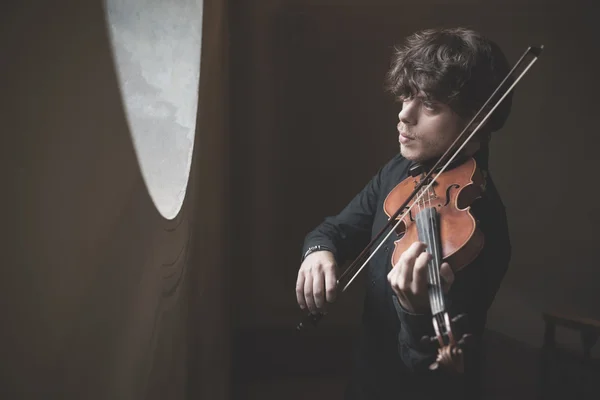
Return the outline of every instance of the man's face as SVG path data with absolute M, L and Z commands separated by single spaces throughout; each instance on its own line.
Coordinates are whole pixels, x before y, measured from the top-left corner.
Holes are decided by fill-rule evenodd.
M 440 156 L 446 151 L 463 129 L 466 123 L 463 118 L 459 117 L 448 105 L 426 99 L 424 96 L 416 96 L 409 99 L 402 100 L 403 106 L 399 114 L 399 122 L 397 126 L 399 134 L 400 151 L 403 157 L 410 160 L 419 162 L 431 160 Z

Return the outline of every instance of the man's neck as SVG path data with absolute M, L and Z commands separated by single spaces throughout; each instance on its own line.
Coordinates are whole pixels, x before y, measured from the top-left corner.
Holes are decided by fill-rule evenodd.
M 453 164 L 461 164 L 465 159 L 470 158 L 474 156 L 484 147 L 479 140 L 475 140 L 466 144 L 460 152 L 458 156 L 453 160 Z M 413 164 L 419 164 L 424 167 L 425 170 L 428 170 L 433 167 L 440 157 L 420 162 Z M 440 163 L 439 168 L 440 168 L 444 165 Z M 452 155 L 451 153 L 448 157 L 448 160 Z

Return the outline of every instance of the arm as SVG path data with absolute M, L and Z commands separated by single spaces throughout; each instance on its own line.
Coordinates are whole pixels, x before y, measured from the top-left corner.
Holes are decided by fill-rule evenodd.
M 337 262 L 342 263 L 357 256 L 360 252 L 369 242 L 375 213 L 380 195 L 381 183 L 389 169 L 390 165 L 396 159 L 393 159 L 381 169 L 376 174 L 339 214 L 325 218 L 325 220 L 306 236 L 302 249 L 302 257 L 305 258 L 307 251 L 313 250 L 314 246 L 320 246 L 324 249 L 332 252 Z
M 326 307 L 326 303 L 335 301 L 337 290 L 337 264 L 357 256 L 364 247 L 368 244 L 381 189 L 381 184 L 391 165 L 397 160 L 396 156 L 374 176 L 363 189 L 338 215 L 326 218 L 324 222 L 306 236 L 302 252 L 302 260 L 296 284 L 296 295 L 298 303 L 301 309 L 308 309 L 311 313 L 324 312 Z

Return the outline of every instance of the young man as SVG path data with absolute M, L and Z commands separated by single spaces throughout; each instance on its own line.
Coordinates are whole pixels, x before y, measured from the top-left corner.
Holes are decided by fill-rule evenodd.
M 435 359 L 437 348 L 420 342 L 424 335 L 434 336 L 427 286 L 427 264 L 430 258 L 423 243 L 415 242 L 402 255 L 396 265 L 390 265 L 396 237 L 393 233 L 373 257 L 364 272 L 368 277 L 360 342 L 356 352 L 356 362 L 346 393 L 346 399 L 425 399 L 442 395 L 452 398 L 479 398 L 481 386 L 482 354 L 481 341 L 487 313 L 507 269 L 511 250 L 504 207 L 487 170 L 488 140 L 491 133 L 501 128 L 510 113 L 511 99 L 509 94 L 464 150 L 464 155 L 474 157 L 486 178 L 484 195 L 471 208 L 485 237 L 485 246 L 474 262 L 455 273 L 446 262 L 441 267 L 441 275 L 446 283 L 446 301 L 451 315 L 467 314 L 469 331 L 473 336 L 465 355 L 465 374 L 453 375 L 441 370 L 431 371 L 428 367 Z M 408 176 L 409 169 L 415 162 L 430 166 L 442 155 L 508 73 L 510 67 L 500 49 L 493 43 L 472 30 L 457 28 L 418 32 L 407 38 L 405 44 L 396 50 L 387 79 L 388 87 L 401 103 L 398 126 L 400 153 L 382 167 L 364 188 L 338 215 L 329 217 L 306 236 L 296 288 L 297 301 L 301 309 L 316 313 L 325 310 L 326 304 L 336 300 L 338 265 L 355 258 L 386 223 L 388 218 L 383 209 L 383 202 L 390 191 Z

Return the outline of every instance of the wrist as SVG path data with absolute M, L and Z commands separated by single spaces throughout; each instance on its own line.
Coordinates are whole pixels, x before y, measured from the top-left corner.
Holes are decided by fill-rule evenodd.
M 430 313 L 429 304 L 414 304 L 409 302 L 401 296 L 395 296 L 399 306 L 404 313 L 411 315 L 425 315 Z
M 302 262 L 311 254 L 320 251 L 328 251 L 332 253 L 334 253 L 332 249 L 330 247 L 323 245 L 313 245 L 315 246 L 310 246 L 305 252 L 302 257 Z

